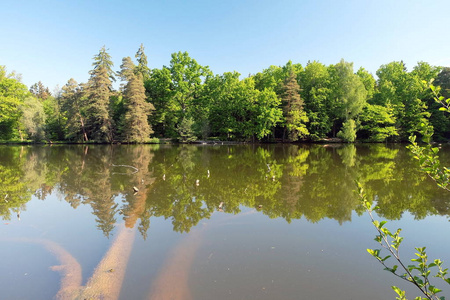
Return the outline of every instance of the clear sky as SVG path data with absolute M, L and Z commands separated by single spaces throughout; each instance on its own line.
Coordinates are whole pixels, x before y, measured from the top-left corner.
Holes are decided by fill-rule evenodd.
M 328 0 L 163 0 L 157 1 L 119 0 L 19 0 L 15 1 L 2 1 L 0 36 L 0 65 L 5 65 L 8 71 L 15 71 L 22 74 L 23 81 L 28 87 L 40 80 L 52 90 L 56 85 L 63 86 L 71 77 L 79 82 L 86 82 L 93 58 L 104 44 L 112 57 L 117 71 L 123 57 L 129 56 L 133 58 L 142 42 L 151 68 L 159 68 L 169 64 L 171 52 L 186 51 L 202 65 L 208 65 L 214 73 L 219 74 L 228 71 L 237 71 L 245 76 L 256 73 L 272 65 L 284 65 L 288 60 L 306 65 L 309 60 L 317 60 L 327 65 L 337 63 L 341 58 L 354 63 L 355 70 L 361 66 L 374 74 L 380 65 L 395 61 L 403 60 L 411 70 L 418 61 L 425 61 L 433 65 L 450 66 L 450 0 L 421 1 L 409 0 L 350 0 L 346 1 Z

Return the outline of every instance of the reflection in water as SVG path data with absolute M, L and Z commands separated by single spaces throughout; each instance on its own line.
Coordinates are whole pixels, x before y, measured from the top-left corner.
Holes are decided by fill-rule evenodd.
M 340 223 L 350 220 L 353 209 L 362 212 L 354 192 L 356 179 L 363 183 L 369 197 L 379 202 L 381 218 L 397 219 L 407 210 L 419 219 L 431 214 L 449 215 L 448 198 L 419 172 L 409 152 L 402 146 L 389 147 L 381 144 L 356 146 L 352 144 L 332 147 L 296 145 L 282 146 L 173 146 L 106 146 L 0 147 L 0 198 L 0 213 L 5 221 L 16 215 L 20 218 L 20 212 L 33 195 L 43 200 L 55 190 L 75 209 L 81 205 L 89 205 L 96 219 L 98 227 L 108 238 L 119 218 L 123 218 L 126 227 L 133 228 L 136 224 L 141 235 L 145 238 L 150 225 L 151 216 L 171 219 L 175 231 L 187 232 L 201 220 L 206 219 L 219 207 L 226 213 L 239 213 L 241 206 L 255 207 L 271 218 L 281 217 L 289 221 L 303 217 L 312 222 L 327 218 L 335 219 Z M 127 165 L 138 169 L 123 168 L 116 165 Z M 137 194 L 132 187 L 138 188 Z
M 189 283 L 188 281 L 191 267 L 198 249 L 201 243 L 204 229 L 202 228 L 196 228 L 179 243 L 172 251 L 163 266 L 158 277 L 151 285 L 151 290 L 148 299 L 151 300 L 166 299 L 189 300 L 193 299 L 189 287 Z
M 288 222 L 302 218 L 314 223 L 326 218 L 335 220 L 340 224 L 351 220 L 353 212 L 362 213 L 362 209 L 354 192 L 356 178 L 364 185 L 368 197 L 378 202 L 380 218 L 398 219 L 408 210 L 417 220 L 429 215 L 449 215 L 450 209 L 448 195 L 417 170 L 416 163 L 404 146 L 371 145 L 345 145 L 323 146 L 319 145 L 219 146 L 153 146 L 145 145 L 20 147 L 0 146 L 0 214 L 4 220 L 25 219 L 26 203 L 34 197 L 43 201 L 53 194 L 74 209 L 89 207 L 97 227 L 106 238 L 116 235 L 95 269 L 83 287 L 81 266 L 76 256 L 49 239 L 24 239 L 20 241 L 42 245 L 57 257 L 60 265 L 51 268 L 61 274 L 61 286 L 56 299 L 119 298 L 137 229 L 145 241 L 150 228 L 150 220 L 169 219 L 175 232 L 190 233 L 171 251 L 155 280 L 151 281 L 150 299 L 192 299 L 188 281 L 189 273 L 207 226 L 195 226 L 218 211 L 237 217 L 243 207 L 252 208 L 251 213 L 259 212 L 270 218 L 282 218 Z M 442 149 L 442 156 L 450 153 Z
M 68 295 L 60 299 L 111 299 L 109 300 L 119 299 L 119 297 L 129 258 L 131 253 L 133 242 L 135 235 L 135 230 L 122 227 L 120 230 L 118 235 L 109 249 L 106 254 L 96 268 L 93 275 L 88 281 L 85 287 L 82 288 L 77 298 L 72 295 Z
M 74 299 L 74 297 L 78 292 L 82 283 L 82 272 L 81 267 L 77 260 L 65 249 L 60 245 L 52 241 L 46 239 L 32 238 L 15 238 L 5 240 L 11 243 L 25 243 L 38 244 L 43 246 L 58 259 L 59 265 L 52 266 L 50 269 L 61 274 L 61 282 L 60 289 L 56 295 L 56 299 Z

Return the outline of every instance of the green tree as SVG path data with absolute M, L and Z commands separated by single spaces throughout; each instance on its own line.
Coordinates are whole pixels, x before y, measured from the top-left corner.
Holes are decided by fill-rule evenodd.
M 172 136 L 172 137 L 176 136 L 176 130 L 175 126 L 177 119 L 174 113 L 175 108 L 171 99 L 172 90 L 171 87 L 171 79 L 170 70 L 166 67 L 161 69 L 153 69 L 148 80 L 145 81 L 146 94 L 148 95 L 148 100 L 155 106 L 155 110 L 149 118 L 151 126 L 155 132 L 156 135 L 163 137 Z
M 427 105 L 431 114 L 430 118 L 430 122 L 433 127 L 434 133 L 432 138 L 436 141 L 441 141 L 446 142 L 450 137 L 450 115 L 440 110 L 442 106 L 441 104 L 436 102 L 433 97 L 427 97 Z M 450 98 L 450 68 L 444 67 L 439 73 L 436 77 L 432 84 L 440 88 L 439 93 L 445 98 Z
M 253 138 L 255 135 L 258 141 L 272 134 L 274 129 L 282 120 L 283 115 L 280 107 L 281 101 L 274 91 L 266 89 L 262 92 L 255 89 L 253 80 L 251 80 L 255 97 L 250 103 L 251 113 L 248 122 L 244 129 L 244 133 L 247 138 Z M 297 126 L 297 128 L 302 128 L 298 123 L 294 111 L 294 116 L 292 113 L 290 116 Z
M 282 98 L 283 112 L 286 124 L 285 125 L 285 130 L 283 136 L 283 141 L 287 130 L 288 134 L 289 141 L 295 141 L 308 135 L 308 131 L 306 127 L 306 123 L 308 122 L 308 118 L 305 113 L 303 109 L 303 102 L 301 98 L 299 93 L 300 87 L 297 82 L 295 74 L 291 72 L 290 76 L 286 79 L 283 85 L 283 96 Z
M 44 112 L 44 108 L 42 103 L 36 98 L 32 96 L 26 98 L 21 108 L 22 112 L 22 116 L 20 122 L 22 128 L 29 138 L 36 142 L 42 141 L 45 137 L 45 126 L 46 116 Z M 21 132 L 21 140 L 25 139 L 24 138 Z
M 182 142 L 187 143 L 195 141 L 198 138 L 194 135 L 193 124 L 194 126 L 194 121 L 190 118 L 184 117 L 178 127 L 179 140 Z
M 121 75 L 123 79 L 128 81 L 124 90 L 124 104 L 125 110 L 123 135 L 126 142 L 145 142 L 149 141 L 150 134 L 153 132 L 148 122 L 148 116 L 154 107 L 150 103 L 146 102 L 145 90 L 141 73 L 135 74 L 135 67 L 130 57 L 125 57 L 121 66 Z
M 56 140 L 60 141 L 64 140 L 65 134 L 65 128 L 64 130 L 66 118 L 63 116 L 61 96 L 60 95 L 56 97 L 50 96 L 42 102 L 46 118 L 46 122 L 45 127 L 46 137 L 51 140 Z
M 308 63 L 304 71 L 301 75 L 300 81 L 302 85 L 301 95 L 305 103 L 305 110 L 309 120 L 307 124 L 307 128 L 310 134 L 311 140 L 317 140 L 325 137 L 330 132 L 332 125 L 332 121 L 330 117 L 331 106 L 330 103 L 330 75 L 326 66 L 316 61 L 308 62 Z
M 147 81 L 150 77 L 151 70 L 148 66 L 148 62 L 147 57 L 144 51 L 145 48 L 142 43 L 139 48 L 135 55 L 136 60 L 137 58 L 137 63 L 138 63 L 135 69 L 135 71 L 136 75 L 140 74 L 143 81 Z
M 30 95 L 26 86 L 19 81 L 18 79 L 14 78 L 14 73 L 6 74 L 6 67 L 0 65 L 0 138 L 5 139 L 10 139 L 18 135 L 18 131 L 19 121 L 22 115 L 21 107 L 24 103 L 25 99 Z
M 392 108 L 389 106 L 386 107 L 378 105 L 367 104 L 364 108 L 361 114 L 360 119 L 361 123 L 358 135 L 361 139 L 370 141 L 375 142 L 382 142 L 391 137 L 398 135 L 397 130 L 395 127 L 395 119 Z
M 209 97 L 211 101 L 209 113 L 209 122 L 212 133 L 230 139 L 239 139 L 248 140 L 257 138 L 262 139 L 273 133 L 275 126 L 282 121 L 282 111 L 280 107 L 281 102 L 273 90 L 269 89 L 265 89 L 262 91 L 255 89 L 255 80 L 251 77 L 240 80 L 239 78 L 240 74 L 236 72 L 231 73 L 227 72 L 222 75 L 217 75 L 206 80 L 205 86 L 209 93 Z
M 350 119 L 354 120 L 358 117 L 366 103 L 367 92 L 358 75 L 353 73 L 353 63 L 346 62 L 342 59 L 338 64 L 334 65 L 331 69 L 333 82 L 332 99 L 332 114 L 331 114 L 333 121 L 333 134 L 334 136 L 338 126 L 338 123 L 342 122 L 346 124 L 343 134 L 348 138 L 349 142 L 356 133 L 356 128 L 354 128 L 355 122 L 349 122 Z
M 171 86 L 172 90 L 171 97 L 172 106 L 174 110 L 173 113 L 176 119 L 181 121 L 183 117 L 198 119 L 198 106 L 197 106 L 203 87 L 203 82 L 205 78 L 212 75 L 211 72 L 207 66 L 202 66 L 196 62 L 196 60 L 191 58 L 187 52 L 172 53 L 169 69 L 171 76 Z
M 79 141 L 82 140 L 86 142 L 89 140 L 87 133 L 86 122 L 86 112 L 87 100 L 84 94 L 83 85 L 79 85 L 72 77 L 63 87 L 61 96 L 62 106 L 62 110 L 67 118 L 66 127 L 66 139 Z
M 30 87 L 29 91 L 37 98 L 39 99 L 46 100 L 51 94 L 47 86 L 46 88 L 41 81 L 39 81 Z
M 87 84 L 86 93 L 87 93 L 86 114 L 87 119 L 86 124 L 88 136 L 91 136 L 96 142 L 112 142 L 114 138 L 114 125 L 112 121 L 110 99 L 112 95 L 112 81 L 115 80 L 115 74 L 112 70 L 113 64 L 110 56 L 104 47 L 102 47 L 98 54 L 94 56 L 93 69 L 89 72 L 91 76 Z
M 376 83 L 376 81 L 372 74 L 370 73 L 362 67 L 359 68 L 356 74 L 359 77 L 365 88 L 367 93 L 366 97 L 367 101 L 370 101 L 373 97 L 375 93 Z
M 417 134 L 421 128 L 417 127 L 421 124 L 429 124 L 429 118 L 431 114 L 428 110 L 427 103 L 421 99 L 431 98 L 430 92 L 427 89 L 427 82 L 437 75 L 438 69 L 432 67 L 425 63 L 420 63 L 415 67 L 413 71 L 408 73 L 403 62 L 392 62 L 386 65 L 382 65 L 377 71 L 378 81 L 378 89 L 374 99 L 374 104 L 385 106 L 391 105 L 396 121 L 396 126 L 401 140 L 405 140 L 412 134 Z
M 155 116 L 151 118 L 152 126 L 157 132 L 169 137 L 178 138 L 178 126 L 184 117 L 191 118 L 196 122 L 202 120 L 203 108 L 205 105 L 203 96 L 204 80 L 212 74 L 208 67 L 199 65 L 196 60 L 191 58 L 187 52 L 172 53 L 169 67 L 164 66 L 161 70 L 154 69 L 149 79 L 145 84 L 150 100 L 155 107 Z

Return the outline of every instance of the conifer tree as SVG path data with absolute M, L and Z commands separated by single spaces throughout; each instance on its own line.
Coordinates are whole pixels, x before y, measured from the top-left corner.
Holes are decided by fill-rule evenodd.
M 93 70 L 89 71 L 91 76 L 88 82 L 87 91 L 88 98 L 87 105 L 87 122 L 88 132 L 95 141 L 100 142 L 112 142 L 114 137 L 113 130 L 114 129 L 110 110 L 110 98 L 112 95 L 112 80 L 115 80 L 115 74 L 112 70 L 113 64 L 110 56 L 106 51 L 105 47 L 102 47 L 99 53 L 94 57 Z
M 148 122 L 148 117 L 154 108 L 151 103 L 146 102 L 145 90 L 141 73 L 135 74 L 134 72 L 136 68 L 132 62 L 130 57 L 126 57 L 122 61 L 120 76 L 124 79 L 128 81 L 125 87 L 124 94 L 125 108 L 126 112 L 124 118 L 124 127 L 123 134 L 125 142 L 139 142 L 137 143 L 147 142 L 151 133 L 153 132 Z
M 72 77 L 62 88 L 62 92 L 61 96 L 62 100 L 62 109 L 65 114 L 67 118 L 66 138 L 70 140 L 74 139 L 77 140 L 81 139 L 85 142 L 89 140 L 87 134 L 86 130 L 85 117 L 85 110 L 86 100 L 83 96 L 83 91 L 82 87 L 78 85 L 76 81 Z
M 135 57 L 137 60 L 138 64 L 135 69 L 135 73 L 137 74 L 141 74 L 142 78 L 144 82 L 149 79 L 150 75 L 150 68 L 148 67 L 148 63 L 146 54 L 144 52 L 144 48 L 143 44 L 141 44 L 139 50 L 136 52 Z
M 29 91 L 39 99 L 45 100 L 46 99 L 50 96 L 51 96 L 51 94 L 47 86 L 46 88 L 40 80 L 38 83 L 36 83 L 30 87 Z
M 284 141 L 286 134 L 286 130 L 288 135 L 288 139 L 291 141 L 295 141 L 309 134 L 305 124 L 309 121 L 305 111 L 303 109 L 303 102 L 299 94 L 300 88 L 299 84 L 297 82 L 295 73 L 291 71 L 290 75 L 286 79 L 282 87 L 283 93 L 282 98 L 283 112 L 285 119 L 286 123 L 283 138 Z

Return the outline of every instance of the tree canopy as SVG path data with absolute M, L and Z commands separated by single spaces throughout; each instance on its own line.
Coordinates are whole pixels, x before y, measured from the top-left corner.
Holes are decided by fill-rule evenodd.
M 376 72 L 377 79 L 362 67 L 355 72 L 352 63 L 344 60 L 328 66 L 316 61 L 309 61 L 306 66 L 290 61 L 281 66 L 271 66 L 257 73 L 244 77 L 236 71 L 214 74 L 209 67 L 199 63 L 186 52 L 172 53 L 168 66 L 150 68 L 142 43 L 134 55 L 135 61 L 130 57 L 124 57 L 119 71 L 115 71 L 111 56 L 104 45 L 94 57 L 89 79 L 86 83 L 78 83 L 72 79 L 54 96 L 41 81 L 27 88 L 14 73 L 7 74 L 5 66 L 0 67 L 0 139 L 4 140 L 92 142 L 106 143 L 123 142 L 141 143 L 164 138 L 188 142 L 200 139 L 273 142 L 278 141 L 315 141 L 338 137 L 345 142 L 352 142 L 356 140 L 373 142 L 394 141 L 406 141 L 411 134 L 420 134 L 420 125 L 432 126 L 437 140 L 448 140 L 450 136 L 450 117 L 440 111 L 428 87 L 432 80 L 446 94 L 450 89 L 450 69 L 433 66 L 425 62 L 419 62 L 409 72 L 402 61 L 395 61 L 381 66 Z M 124 82 L 117 91 L 114 84 L 117 76 Z

